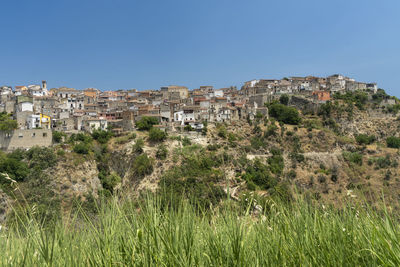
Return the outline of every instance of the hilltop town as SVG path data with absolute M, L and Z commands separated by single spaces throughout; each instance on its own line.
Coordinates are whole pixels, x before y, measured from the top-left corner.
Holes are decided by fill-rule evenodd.
M 104 130 L 109 129 L 116 135 L 131 131 L 135 128 L 135 122 L 144 117 L 153 117 L 159 122 L 155 127 L 169 132 L 180 131 L 188 124 L 193 131 L 201 131 L 205 123 L 222 122 L 228 123 L 243 120 L 253 120 L 258 113 L 268 115 L 268 109 L 265 104 L 277 100 L 283 95 L 289 96 L 289 105 L 295 106 L 301 109 L 307 108 L 316 110 L 318 106 L 330 100 L 334 94 L 342 94 L 349 92 L 362 91 L 372 95 L 377 93 L 378 87 L 376 83 L 359 82 L 345 76 L 336 74 L 328 77 L 291 77 L 278 80 L 270 79 L 252 80 L 245 83 L 239 91 L 235 86 L 216 89 L 212 86 L 204 86 L 191 90 L 184 86 L 164 86 L 157 90 L 149 90 L 139 91 L 134 89 L 128 90 L 103 91 L 93 88 L 89 88 L 81 90 L 64 87 L 48 89 L 46 81 L 42 81 L 42 85 L 13 86 L 0 86 L 0 111 L 9 114 L 16 123 L 0 132 L 0 143 L 3 150 L 27 149 L 34 146 L 50 146 L 52 142 L 52 132 L 57 131 L 68 134 L 77 133 L 82 131 L 90 133 L 96 129 Z M 394 100 L 386 96 L 384 104 L 395 104 Z

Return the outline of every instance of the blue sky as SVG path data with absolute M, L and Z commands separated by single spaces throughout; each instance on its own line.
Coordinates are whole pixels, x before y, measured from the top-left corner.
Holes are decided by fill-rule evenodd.
M 141 89 L 156 89 L 164 85 L 177 84 L 195 88 L 201 85 L 212 85 L 216 87 L 239 86 L 245 81 L 257 78 L 281 78 L 285 76 L 344 74 L 366 82 L 376 82 L 390 93 L 400 97 L 400 33 L 400 0 L 348 0 L 344 1 L 310 0 L 295 1 L 283 0 L 270 1 L 252 0 L 243 1 L 229 0 L 141 0 L 48 0 L 2 0 L 0 4 L 1 16 L 0 30 L 1 34 L 0 51 L 0 84 L 15 85 L 38 83 L 43 79 L 47 79 L 49 87 L 69 86 L 79 89 L 90 87 L 95 87 L 103 90 L 136 88 Z

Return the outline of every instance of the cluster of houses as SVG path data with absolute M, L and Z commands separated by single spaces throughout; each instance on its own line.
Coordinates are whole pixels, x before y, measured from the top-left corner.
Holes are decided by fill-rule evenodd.
M 10 113 L 17 122 L 19 128 L 12 132 L 0 133 L 1 148 L 7 150 L 18 148 L 28 148 L 34 145 L 51 145 L 52 131 L 61 131 L 67 133 L 74 133 L 82 131 L 91 132 L 95 129 L 110 129 L 117 134 L 133 130 L 135 126 L 135 122 L 144 116 L 156 117 L 160 123 L 157 127 L 171 131 L 180 130 L 187 125 L 191 125 L 194 130 L 202 130 L 204 122 L 228 122 L 252 118 L 259 112 L 264 114 L 268 113 L 263 103 L 279 98 L 283 93 L 315 103 L 320 103 L 330 100 L 331 93 L 338 92 L 361 90 L 369 90 L 376 93 L 377 87 L 376 83 L 362 83 L 340 75 L 333 75 L 325 78 L 313 77 L 292 77 L 279 80 L 253 80 L 245 83 L 240 90 L 234 87 L 216 89 L 212 86 L 204 86 L 191 90 L 184 86 L 164 86 L 157 90 L 149 90 L 139 91 L 135 89 L 127 90 L 103 91 L 93 88 L 80 90 L 64 87 L 48 89 L 46 81 L 39 85 L 17 86 L 0 86 L 0 112 Z

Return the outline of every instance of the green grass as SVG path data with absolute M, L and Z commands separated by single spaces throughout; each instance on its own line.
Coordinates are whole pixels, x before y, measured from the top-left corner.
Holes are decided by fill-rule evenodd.
M 51 227 L 43 227 L 31 218 L 36 208 L 30 209 L 20 221 L 0 231 L 0 266 L 13 266 L 379 266 L 400 266 L 400 232 L 397 216 L 383 212 L 379 214 L 368 208 L 359 208 L 351 207 L 340 210 L 313 206 L 303 201 L 299 201 L 291 204 L 278 203 L 268 200 L 263 204 L 265 210 L 258 215 L 250 214 L 253 207 L 256 203 L 254 199 L 249 199 L 241 207 L 236 203 L 227 201 L 217 208 L 203 213 L 194 211 L 190 205 L 183 201 L 176 209 L 168 209 L 159 198 L 150 197 L 140 203 L 136 202 L 113 200 L 101 206 L 96 217 L 85 217 L 85 213 L 64 222 L 60 221 Z M 86 220 L 76 219 L 83 216 Z

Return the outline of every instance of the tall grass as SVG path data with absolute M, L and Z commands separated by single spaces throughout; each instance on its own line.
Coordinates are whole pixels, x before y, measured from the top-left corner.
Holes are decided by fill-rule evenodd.
M 340 211 L 329 208 L 315 207 L 301 200 L 292 204 L 276 203 L 271 202 L 268 209 L 259 215 L 249 214 L 249 209 L 240 210 L 229 202 L 212 211 L 200 213 L 184 201 L 175 209 L 168 209 L 155 197 L 149 197 L 141 204 L 115 199 L 104 205 L 100 205 L 98 217 L 79 220 L 75 217 L 67 221 L 60 221 L 51 227 L 44 227 L 30 217 L 36 211 L 32 208 L 28 213 L 14 224 L 0 230 L 0 266 L 27 266 L 379 266 L 400 266 L 400 231 L 397 217 L 384 211 L 380 214 L 368 208 L 346 208 Z

